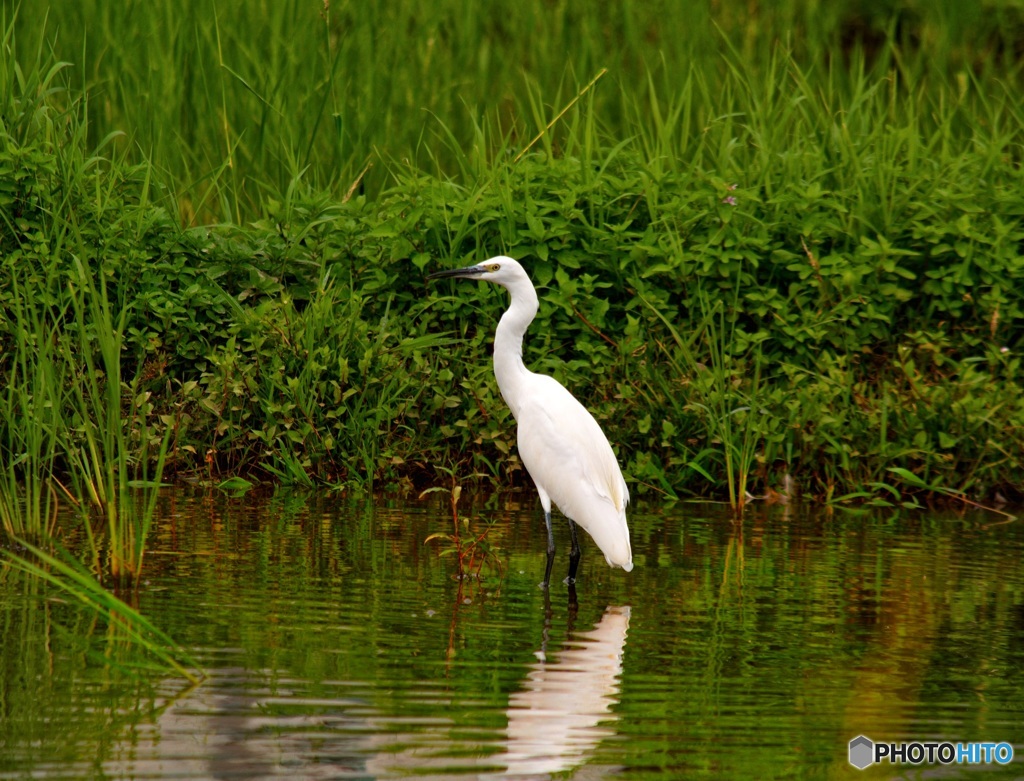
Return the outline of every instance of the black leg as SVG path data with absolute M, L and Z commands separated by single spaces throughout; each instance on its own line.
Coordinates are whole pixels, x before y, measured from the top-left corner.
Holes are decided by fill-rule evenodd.
M 581 557 L 581 550 L 577 536 L 576 524 L 570 519 L 568 519 L 571 538 L 571 546 L 569 560 L 569 572 L 565 582 L 571 585 L 575 583 L 576 579 L 576 575 Z
M 549 585 L 550 577 L 553 566 L 555 554 L 555 547 L 550 510 L 545 510 L 545 520 L 547 536 L 547 558 L 545 574 L 543 582 L 540 584 L 542 588 L 547 589 Z

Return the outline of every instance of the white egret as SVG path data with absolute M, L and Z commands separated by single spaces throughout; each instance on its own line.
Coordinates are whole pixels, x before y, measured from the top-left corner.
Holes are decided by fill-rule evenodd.
M 596 420 L 565 387 L 552 377 L 528 371 L 522 359 L 522 341 L 526 330 L 538 311 L 538 298 L 534 287 L 522 266 L 513 258 L 498 256 L 473 266 L 430 274 L 428 279 L 451 277 L 487 281 L 500 285 L 510 293 L 511 301 L 495 331 L 493 360 L 496 382 L 518 425 L 517 440 L 519 454 L 533 480 L 544 508 L 547 537 L 547 559 L 543 587 L 549 584 L 555 552 L 551 518 L 552 499 L 569 521 L 571 545 L 567 583 L 574 583 L 581 555 L 576 529 L 576 523 L 590 534 L 611 566 L 619 566 L 629 573 L 633 566 L 625 508 L 630 496 L 612 448 Z

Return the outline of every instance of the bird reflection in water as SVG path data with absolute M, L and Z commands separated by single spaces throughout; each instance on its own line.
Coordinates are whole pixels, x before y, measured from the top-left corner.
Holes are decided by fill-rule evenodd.
M 504 763 L 507 770 L 498 777 L 545 776 L 565 771 L 583 762 L 602 740 L 616 734 L 611 722 L 617 718 L 612 709 L 618 702 L 623 655 L 631 612 L 629 606 L 609 606 L 596 626 L 590 631 L 574 632 L 571 627 L 575 594 L 571 592 L 568 637 L 562 649 L 553 660 L 549 660 L 544 646 L 537 654 L 539 660 L 532 665 L 521 690 L 510 697 L 508 712 L 507 743 L 506 753 L 493 759 Z M 549 609 L 545 632 L 551 627 Z
M 287 773 L 303 779 L 349 777 L 385 779 L 414 774 L 420 779 L 484 777 L 492 779 L 548 777 L 586 763 L 601 741 L 613 736 L 630 607 L 609 606 L 591 631 L 574 631 L 577 608 L 574 588 L 570 585 L 568 615 L 563 642 L 553 638 L 552 612 L 546 591 L 543 641 L 519 688 L 509 699 L 505 735 L 489 733 L 490 741 L 475 744 L 455 735 L 454 721 L 441 711 L 427 717 L 383 713 L 372 705 L 373 694 L 358 682 L 338 682 L 334 696 L 330 682 L 319 681 L 312 689 L 309 681 L 268 671 L 224 667 L 213 672 L 204 684 L 165 702 L 150 720 L 139 725 L 128 740 L 119 741 L 103 762 L 104 772 L 110 778 L 158 777 L 271 779 Z M 616 768 L 592 765 L 585 770 L 588 779 L 616 772 Z

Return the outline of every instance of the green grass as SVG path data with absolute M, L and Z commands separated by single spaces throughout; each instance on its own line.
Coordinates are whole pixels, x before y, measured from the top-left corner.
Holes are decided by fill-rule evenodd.
M 39 308 L 26 298 L 26 290 L 16 274 L 10 276 L 10 313 L 13 328 L 20 336 L 9 349 L 5 390 L 0 398 L 0 447 L 4 455 L 3 474 L 0 478 L 0 522 L 7 536 L 38 539 L 54 532 L 58 500 L 53 471 L 62 442 L 62 409 L 66 367 L 57 354 L 55 334 L 57 325 L 43 318 Z
M 589 9 L 544 5 L 391 4 L 385 9 L 338 4 L 115 4 L 51 2 L 49 16 L 7 10 L 3 63 L 2 233 L 3 372 L 14 378 L 47 371 L 41 395 L 7 390 L 7 421 L 62 408 L 67 446 L 45 427 L 6 426 L 5 523 L 11 532 L 51 517 L 55 483 L 112 520 L 130 514 L 132 482 L 158 483 L 160 466 L 219 482 L 232 475 L 338 487 L 423 486 L 445 473 L 485 474 L 500 485 L 525 481 L 514 451 L 514 426 L 489 376 L 489 340 L 504 301 L 501 290 L 449 298 L 423 288 L 424 270 L 503 252 L 524 260 L 541 290 L 542 313 L 527 338 L 528 364 L 559 377 L 590 406 L 610 434 L 640 491 L 725 496 L 737 505 L 792 478 L 803 494 L 829 501 L 869 496 L 915 501 L 926 485 L 986 498 L 1020 485 L 1021 217 L 1021 71 L 1011 35 L 1024 20 L 1014 5 L 836 3 L 827 9 L 788 2 L 757 9 L 726 3 L 709 12 L 632 3 Z M 148 523 L 144 513 L 124 549 L 138 551 Z
M 708 295 L 698 295 L 699 319 L 690 333 L 684 337 L 662 312 L 645 303 L 671 336 L 670 344 L 659 344 L 663 354 L 663 370 L 653 374 L 655 393 L 665 399 L 667 415 L 662 418 L 660 429 L 667 440 L 679 433 L 675 422 L 690 418 L 708 433 L 706 443 L 685 465 L 717 487 L 723 479 L 730 506 L 739 512 L 753 497 L 748 490 L 756 469 L 765 475 L 769 466 L 782 458 L 780 444 L 785 441 L 784 431 L 785 415 L 779 408 L 778 385 L 761 375 L 767 368 L 759 344 L 755 343 L 744 353 L 736 354 L 733 346 L 736 342 L 735 323 L 728 323 L 724 312 L 738 303 L 738 289 L 730 302 L 712 301 Z M 661 488 L 674 498 L 678 497 L 670 482 L 661 479 Z M 641 423 L 640 430 L 649 433 L 654 424 L 650 414 Z
M 369 7 L 348 2 L 257 3 L 245 0 L 108 4 L 97 0 L 50 0 L 43 8 L 11 15 L 21 56 L 52 50 L 70 66 L 71 87 L 90 94 L 86 115 L 90 145 L 95 146 L 112 130 L 126 133 L 116 142 L 137 161 L 151 161 L 170 190 L 167 202 L 184 222 L 240 221 L 262 213 L 268 192 L 283 192 L 296 176 L 339 199 L 355 184 L 375 196 L 391 183 L 391 171 L 409 165 L 446 176 L 456 174 L 467 155 L 489 163 L 505 145 L 519 151 L 596 73 L 609 69 L 588 99 L 591 121 L 612 139 L 636 138 L 653 164 L 675 171 L 691 167 L 732 175 L 726 163 L 754 137 L 763 156 L 791 143 L 793 123 L 823 110 L 848 110 L 851 142 L 859 133 L 856 94 L 891 84 L 903 94 L 888 107 L 896 114 L 915 114 L 926 134 L 933 121 L 974 124 L 973 86 L 1016 70 L 1013 43 L 1022 21 L 1019 6 L 1011 2 L 914 4 L 901 2 L 773 3 L 752 9 L 743 3 L 723 3 L 713 12 L 693 4 L 624 2 L 590 9 L 563 4 L 498 2 L 482 6 L 455 0 L 426 5 L 404 2 Z M 578 141 L 580 127 L 571 122 L 545 139 L 548 153 Z M 787 51 L 803 73 L 787 84 L 778 78 L 788 67 Z M 801 169 L 799 153 L 789 163 Z
M 104 548 L 111 577 L 121 582 L 137 581 L 142 572 L 146 537 L 151 525 L 172 429 L 165 425 L 162 439 L 153 436 L 152 409 L 147 392 L 141 390 L 138 378 L 124 383 L 122 362 L 124 333 L 129 305 L 112 302 L 104 275 L 95 275 L 79 262 L 68 287 L 74 318 L 70 339 L 61 340 L 70 393 L 66 405 L 62 405 L 67 422 L 61 444 L 74 493 L 82 506 L 83 520 L 96 562 Z M 97 542 L 101 535 L 106 538 L 106 545 Z
M 78 263 L 66 285 L 67 297 L 62 305 L 47 305 L 45 296 L 30 299 L 27 275 L 10 268 L 13 327 L 8 344 L 10 358 L 7 388 L 0 406 L 0 446 L 4 455 L 5 472 L 0 487 L 0 519 L 8 536 L 44 539 L 55 530 L 54 521 L 59 501 L 67 498 L 79 511 L 97 564 L 103 551 L 108 573 L 117 581 L 137 579 L 141 571 L 145 537 L 152 520 L 153 501 L 163 468 L 170 429 L 159 440 L 147 418 L 152 410 L 145 393 L 138 390 L 138 382 L 122 383 L 123 326 L 127 311 L 123 306 L 115 316 L 105 281 Z M 53 267 L 42 275 L 51 283 L 50 293 L 60 293 L 59 272 Z M 139 502 L 140 490 L 147 495 Z

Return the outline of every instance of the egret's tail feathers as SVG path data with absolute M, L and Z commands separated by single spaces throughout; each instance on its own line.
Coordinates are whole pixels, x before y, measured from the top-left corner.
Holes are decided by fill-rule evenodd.
M 589 534 L 603 554 L 609 566 L 622 568 L 627 572 L 631 571 L 633 566 L 632 552 L 624 504 L 614 505 L 606 497 L 594 491 L 584 490 L 575 492 L 564 490 L 564 485 L 556 484 L 556 491 L 552 491 L 547 486 L 542 490 L 540 481 L 536 481 L 539 492 L 549 494 L 561 511 Z
M 620 567 L 626 572 L 630 572 L 633 568 L 633 563 L 630 543 L 627 530 L 623 534 L 610 539 L 608 534 L 600 535 L 592 535 L 605 556 L 607 563 L 612 567 Z
M 610 567 L 618 567 L 622 569 L 627 573 L 632 571 L 633 567 L 633 563 L 631 555 L 625 559 L 616 559 L 612 556 L 606 554 L 605 558 Z

